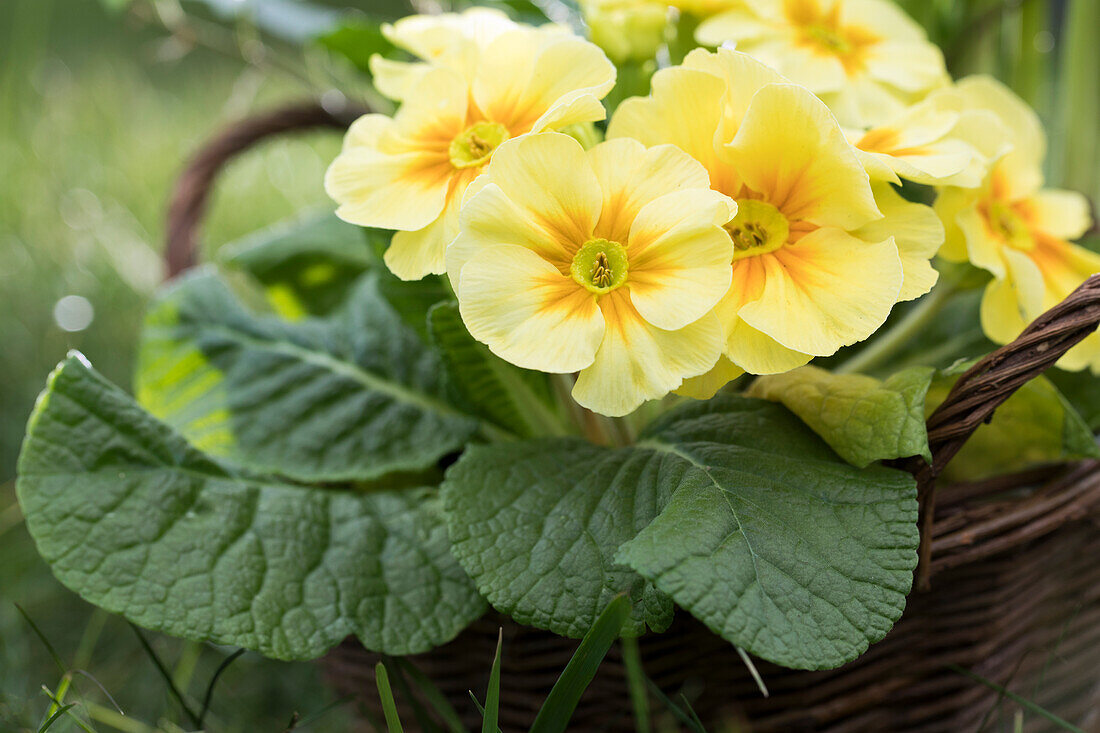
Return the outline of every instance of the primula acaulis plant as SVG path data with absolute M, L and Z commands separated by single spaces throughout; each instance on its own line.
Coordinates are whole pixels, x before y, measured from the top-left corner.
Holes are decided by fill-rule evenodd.
M 60 580 L 90 601 L 146 627 L 289 658 L 316 657 L 349 635 L 385 655 L 421 653 L 450 641 L 491 606 L 520 623 L 579 639 L 614 598 L 627 594 L 631 609 L 624 636 L 664 631 L 676 613 L 691 614 L 746 653 L 789 667 L 821 670 L 850 662 L 887 633 L 906 607 L 919 545 L 915 480 L 888 460 L 930 455 L 924 420 L 977 351 L 953 350 L 951 330 L 981 326 L 992 342 L 1004 343 L 1100 268 L 1100 256 L 1073 241 L 1092 225 L 1081 194 L 1043 188 L 1044 134 L 1035 113 L 991 77 L 949 80 L 940 50 L 889 0 L 593 1 L 583 3 L 591 36 L 578 16 L 532 26 L 489 8 L 403 18 L 378 29 L 386 47 L 360 68 L 392 106 L 354 121 L 324 180 L 334 206 L 237 243 L 219 261 L 170 282 L 148 312 L 133 400 L 74 353 L 54 371 L 32 417 L 20 464 L 19 496 L 37 546 Z M 1051 384 L 1045 382 L 993 418 L 1025 411 L 1060 427 L 1040 443 L 1001 428 L 969 465 L 1014 467 L 1096 454 L 1085 423 Z M 1100 371 L 1100 337 L 1091 336 L 1061 359 L 1063 369 Z

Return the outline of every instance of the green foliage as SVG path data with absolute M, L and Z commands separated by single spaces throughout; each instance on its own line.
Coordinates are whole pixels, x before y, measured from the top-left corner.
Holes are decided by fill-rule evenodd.
M 482 733 L 496 733 L 498 729 L 497 721 L 499 716 L 500 694 L 500 675 L 502 643 L 503 643 L 502 633 L 498 633 L 498 638 L 486 693 L 485 705 L 482 711 L 483 716 Z
M 399 654 L 417 653 L 449 640 L 484 610 L 484 603 L 452 556 L 433 490 L 425 488 L 364 494 L 306 488 L 276 479 L 238 472 L 197 451 L 174 431 L 151 416 L 73 356 L 55 370 L 33 416 L 20 462 L 19 495 L 31 534 L 59 580 L 91 602 L 143 626 L 179 636 L 242 646 L 282 659 L 316 657 L 352 632 L 370 649 Z
M 379 275 L 369 274 L 360 280 L 343 306 L 327 318 L 292 323 L 248 312 L 221 280 L 205 271 L 186 276 L 167 290 L 150 311 L 142 341 L 137 387 L 139 401 L 156 416 L 176 428 L 199 448 L 247 467 L 306 481 L 370 481 L 394 472 L 420 471 L 434 466 L 439 457 L 458 449 L 477 431 L 478 423 L 447 404 L 439 359 L 400 318 L 379 292 Z
M 840 461 L 819 439 L 783 408 L 760 400 L 721 396 L 668 413 L 644 432 L 637 447 L 663 457 L 661 482 L 674 483 L 675 493 L 659 517 L 618 551 L 616 560 L 635 569 L 725 639 L 755 655 L 788 667 L 815 669 L 835 667 L 853 659 L 884 636 L 903 611 L 915 564 L 918 541 L 916 491 L 911 475 L 879 467 L 857 470 Z
M 448 472 L 442 495 L 456 556 L 490 602 L 519 621 L 567 635 L 582 634 L 613 595 L 628 591 L 635 607 L 623 633 L 638 635 L 647 625 L 661 631 L 671 620 L 671 598 L 728 640 L 763 658 L 790 666 L 822 669 L 847 662 L 885 634 L 904 608 L 917 547 L 915 485 L 907 473 L 879 468 L 856 470 L 843 463 L 789 412 L 765 401 L 720 397 L 671 412 L 646 429 L 636 446 L 612 450 L 571 439 L 542 439 L 504 446 L 473 447 Z
M 442 491 L 448 527 L 458 559 L 490 603 L 519 622 L 577 638 L 585 634 L 612 599 L 627 590 L 636 605 L 623 633 L 639 635 L 648 627 L 662 632 L 673 619 L 672 600 L 630 569 L 613 561 L 617 549 L 649 524 L 665 506 L 676 485 L 677 472 L 666 473 L 664 456 L 653 451 L 630 448 L 614 450 L 596 446 L 580 439 L 557 438 L 487 446 L 472 446 L 448 472 Z
M 1092 432 L 1100 431 L 1100 378 L 1086 370 L 1078 372 L 1069 372 L 1057 369 L 1049 370 L 1045 375 L 1073 406 L 1078 413 L 1087 424 Z
M 309 315 L 324 316 L 344 303 L 350 291 L 359 278 L 376 260 L 368 241 L 368 230 L 343 222 L 330 211 L 312 213 L 259 231 L 226 246 L 219 252 L 219 259 L 231 268 L 246 272 L 264 287 L 270 305 L 282 317 L 293 320 Z
M 516 367 L 494 356 L 487 347 L 473 339 L 462 322 L 457 303 L 452 301 L 437 303 L 428 313 L 428 322 L 433 342 L 442 355 L 450 377 L 449 383 L 455 394 L 455 399 L 470 413 L 489 420 L 518 435 L 527 437 L 540 434 L 565 434 L 569 429 L 555 401 L 549 375 Z
M 1048 378 L 1041 376 L 1026 383 L 996 410 L 990 422 L 979 427 L 944 470 L 944 480 L 973 481 L 1021 470 L 1036 465 L 1085 458 L 1100 458 L 1100 450 L 1089 426 Z M 941 404 L 958 378 L 973 362 L 964 362 L 939 373 L 928 392 L 926 411 L 928 415 Z
M 370 73 L 369 64 L 370 58 L 376 54 L 386 57 L 399 56 L 399 50 L 383 35 L 380 23 L 366 18 L 354 17 L 346 20 L 333 30 L 317 38 L 316 42 L 322 47 L 350 61 L 356 68 L 365 73 Z
M 930 367 L 915 367 L 897 372 L 883 381 L 856 374 L 833 374 L 821 368 L 806 366 L 787 373 L 757 378 L 747 394 L 781 403 L 797 415 L 844 459 L 858 467 L 865 467 L 878 460 L 920 455 L 931 461 L 925 423 L 925 396 L 935 370 Z

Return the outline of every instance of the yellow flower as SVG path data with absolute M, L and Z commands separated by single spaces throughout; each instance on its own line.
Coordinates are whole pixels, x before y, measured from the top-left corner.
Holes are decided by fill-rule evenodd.
M 627 415 L 646 400 L 661 398 L 685 379 L 709 371 L 721 354 L 723 333 L 713 308 L 731 284 L 731 241 L 723 226 L 735 211 L 734 202 L 710 189 L 705 169 L 672 145 L 647 149 L 635 140 L 606 141 L 586 151 L 572 137 L 550 132 L 509 141 L 500 147 L 487 171 L 468 192 L 461 215 L 461 233 L 447 250 L 447 267 L 468 331 L 502 358 L 521 367 L 555 373 L 580 372 L 572 393 L 578 403 L 607 416 Z
M 512 20 L 500 10 L 480 7 L 473 7 L 463 12 L 408 16 L 393 23 L 381 25 L 383 36 L 393 44 L 422 60 L 418 62 L 395 61 L 374 53 L 370 60 L 372 82 L 381 93 L 392 99 L 403 100 L 417 81 L 435 65 L 445 65 L 457 71 L 470 80 L 474 77 L 481 52 L 500 35 L 506 32 L 524 29 L 533 30 Z M 552 33 L 566 33 L 563 27 L 550 25 L 543 28 Z
M 713 188 L 737 200 L 739 211 L 727 227 L 734 241 L 732 286 L 716 309 L 726 331 L 725 355 L 735 366 L 755 374 L 783 372 L 869 337 L 885 320 L 896 302 L 926 293 L 937 277 L 928 262 L 942 241 L 942 229 L 929 207 L 904 202 L 886 183 L 873 188 L 868 175 L 832 114 L 813 94 L 746 55 L 721 48 L 717 53 L 694 50 L 680 67 L 663 70 L 654 76 L 652 96 L 624 101 L 610 123 L 608 138 L 632 137 L 648 145 L 674 143 L 705 165 Z
M 739 8 L 746 4 L 746 0 L 668 0 L 668 4 L 682 12 L 698 18 L 705 18 L 730 9 Z
M 339 205 L 337 215 L 353 224 L 397 230 L 385 255 L 386 264 L 401 279 L 415 279 L 444 271 L 444 250 L 458 232 L 458 211 L 466 186 L 477 177 L 500 144 L 513 137 L 603 119 L 606 114 L 600 100 L 614 86 L 615 68 L 598 47 L 574 36 L 521 29 L 502 32 L 483 48 L 472 79 L 449 67 L 432 67 L 418 76 L 394 118 L 372 113 L 357 120 L 347 134 L 342 151 L 327 171 L 325 190 Z
M 947 80 L 941 51 L 927 40 L 923 30 L 889 0 L 753 0 L 742 7 L 721 13 L 701 23 L 695 38 L 702 44 L 716 46 L 729 42 L 813 91 L 831 108 L 843 125 L 858 128 L 881 124 Z
M 1008 131 L 992 111 L 969 108 L 962 94 L 955 87 L 945 87 L 934 91 L 926 98 L 884 124 L 862 132 L 850 131 L 847 136 L 859 152 L 872 178 L 897 183 L 902 179 L 928 185 L 946 185 L 970 188 L 980 186 L 992 162 L 1004 154 L 1009 144 Z
M 995 163 L 983 184 L 975 189 L 948 187 L 941 190 L 934 207 L 944 222 L 947 236 L 941 255 L 952 261 L 967 261 L 994 274 L 984 293 L 980 311 L 983 329 L 994 342 L 1007 343 L 1017 336 L 1036 317 L 1065 298 L 1089 276 L 1100 271 L 1100 255 L 1068 241 L 1081 237 L 1092 225 L 1087 199 L 1077 192 L 1043 188 L 1042 164 L 1047 143 L 1038 116 L 1021 100 L 992 77 L 973 77 L 958 82 L 958 89 L 973 108 L 994 112 L 1011 134 L 1012 149 Z M 1092 334 L 1058 361 L 1058 366 L 1074 371 L 1087 367 L 1100 374 L 1100 335 Z
M 642 61 L 653 58 L 664 41 L 664 34 L 668 21 L 668 5 L 662 0 L 581 0 L 581 8 L 590 33 L 591 40 L 605 50 L 609 57 L 619 63 L 626 61 Z

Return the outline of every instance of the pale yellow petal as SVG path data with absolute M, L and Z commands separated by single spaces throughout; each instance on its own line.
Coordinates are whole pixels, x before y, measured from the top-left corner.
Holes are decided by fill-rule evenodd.
M 721 122 L 723 111 L 723 100 L 726 90 L 722 80 L 709 73 L 677 67 L 660 70 L 652 78 L 651 96 L 631 98 L 620 104 L 610 122 L 607 139 L 626 137 L 633 138 L 648 146 L 673 144 L 703 164 L 710 176 L 712 187 L 727 194 L 737 194 L 741 184 L 733 169 L 719 158 L 715 144 L 715 135 Z
M 945 236 L 944 244 L 938 254 L 951 262 L 967 262 L 967 254 L 966 238 L 959 223 L 960 216 L 976 207 L 980 193 L 971 189 L 949 187 L 940 189 L 932 207 L 944 226 Z
M 575 249 L 565 246 L 554 231 L 543 226 L 540 219 L 518 204 L 486 175 L 482 175 L 469 187 L 479 189 L 475 195 L 466 197 L 460 213 L 460 231 L 446 249 L 445 260 L 446 268 L 456 292 L 460 294 L 459 273 L 470 258 L 485 248 L 503 244 L 516 245 L 532 250 L 558 267 L 559 271 L 567 271 Z
M 725 353 L 732 362 L 749 373 L 761 375 L 782 373 L 809 363 L 814 356 L 790 349 L 778 343 L 771 337 L 750 326 L 742 320 L 738 319 L 727 336 Z
M 706 401 L 712 397 L 724 386 L 735 379 L 743 375 L 745 371 L 731 362 L 724 354 L 711 370 L 701 375 L 685 379 L 679 388 L 673 391 L 678 395 Z
M 1022 253 L 1014 250 L 1008 250 L 1005 255 L 1009 265 L 1007 277 L 995 279 L 988 284 L 983 294 L 980 310 L 982 329 L 991 340 L 1003 344 L 1014 340 L 1032 319 L 1041 313 L 1045 290 L 1042 274 L 1032 260 Z
M 570 258 L 575 251 L 591 238 L 601 214 L 603 199 L 601 187 L 583 148 L 574 138 L 558 133 L 545 133 L 517 138 L 504 143 L 495 152 L 487 172 L 492 183 L 497 185 L 511 202 L 530 219 L 532 225 L 548 233 Z M 484 212 L 487 218 L 492 212 Z
M 1072 240 L 1080 238 L 1093 225 L 1088 199 L 1079 192 L 1066 190 L 1044 189 L 1028 199 L 1024 203 L 1025 218 L 1033 228 L 1055 237 Z
M 391 24 L 382 24 L 383 35 L 392 43 L 425 60 L 436 60 L 456 50 L 458 46 L 468 43 L 483 47 L 502 33 L 520 27 L 502 11 L 490 8 L 474 7 L 462 13 L 424 14 L 408 16 Z
M 341 152 L 326 172 L 325 189 L 329 196 L 339 204 L 336 214 L 344 220 L 358 225 L 388 229 L 417 230 L 425 227 L 437 218 L 444 207 L 451 173 L 450 167 L 434 155 L 411 153 L 389 155 L 367 148 L 350 148 Z
M 743 43 L 747 41 L 773 38 L 779 35 L 775 25 L 759 15 L 752 9 L 747 7 L 732 9 L 718 14 L 704 20 L 695 31 L 695 40 L 702 45 L 716 47 L 728 42 Z
M 429 64 L 422 62 L 409 62 L 392 60 L 375 53 L 369 61 L 372 83 L 379 92 L 390 99 L 400 101 L 408 97 L 414 87 L 432 69 Z
M 463 177 L 457 175 L 452 181 L 446 204 L 440 216 L 425 228 L 415 231 L 396 231 L 383 257 L 389 270 L 402 280 L 417 280 L 429 274 L 442 274 L 445 270 L 445 251 L 448 244 L 458 235 L 460 203 L 462 196 Z
M 600 298 L 600 307 L 607 325 L 593 364 L 581 370 L 572 393 L 578 403 L 598 413 L 611 416 L 627 415 L 646 401 L 663 397 L 682 384 L 683 379 L 704 373 L 714 365 L 721 354 L 722 330 L 717 318 L 711 314 L 681 329 L 672 331 L 659 329 L 646 321 L 634 308 L 624 292 L 620 289 Z
M 633 222 L 627 244 L 630 266 L 628 285 L 632 303 L 647 321 L 663 329 L 677 329 L 700 318 L 714 307 L 729 288 L 732 275 L 732 241 L 723 227 L 737 209 L 731 199 L 709 189 L 695 189 L 669 193 L 646 204 Z
M 880 37 L 903 41 L 919 41 L 925 39 L 925 33 L 922 27 L 911 18 L 891 0 L 845 0 L 839 4 L 841 25 L 855 25 L 866 29 Z
M 649 149 L 633 138 L 616 138 L 597 145 L 588 151 L 588 158 L 603 191 L 602 214 L 595 233 L 600 237 L 625 244 L 632 224 L 642 207 L 657 198 L 676 190 L 709 188 L 709 177 L 702 165 L 681 150 L 671 145 L 659 145 Z
M 931 207 L 906 201 L 888 184 L 875 184 L 874 189 L 876 202 L 884 215 L 883 219 L 872 222 L 851 233 L 867 242 L 880 242 L 892 236 L 897 246 L 904 274 L 899 300 L 904 301 L 916 298 L 929 291 L 938 279 L 938 273 L 930 263 L 944 241 L 944 227 Z
M 583 122 L 603 120 L 606 113 L 598 101 L 615 85 L 616 69 L 598 46 L 579 38 L 563 35 L 539 34 L 523 31 L 513 31 L 499 35 L 484 51 L 473 88 L 473 95 L 480 110 L 490 119 L 505 125 L 513 135 Z
M 1046 139 L 1040 120 L 1034 111 L 1002 83 L 988 76 L 972 76 L 958 82 L 956 86 L 959 92 L 972 108 L 992 110 L 1010 131 L 1013 148 L 996 163 L 1007 187 L 1006 195 L 1009 200 L 1019 200 L 1038 191 L 1043 182 L 1042 165 L 1046 150 Z
M 761 298 L 742 306 L 739 313 L 743 320 L 790 349 L 818 356 L 829 356 L 841 347 L 866 339 L 884 322 L 898 298 L 904 278 L 897 248 L 892 239 L 877 243 L 868 243 L 838 229 L 818 229 L 794 243 L 763 257 L 766 276 Z
M 761 89 L 754 99 L 736 136 L 726 147 L 727 156 L 747 185 L 777 207 L 789 218 L 807 220 L 819 225 L 853 229 L 881 216 L 874 202 L 869 176 L 829 110 L 806 89 L 794 85 L 772 84 Z
M 943 55 L 939 48 L 927 41 L 903 41 L 887 40 L 883 42 L 875 44 L 868 49 L 864 62 L 867 66 L 867 75 L 879 82 L 885 83 L 904 92 L 916 93 L 930 89 L 945 81 L 946 75 Z
M 1005 277 L 1006 273 L 1004 256 L 1010 249 L 999 236 L 990 230 L 988 222 L 975 205 L 958 212 L 955 219 L 966 245 L 967 258 L 973 265 L 988 270 L 997 278 Z
M 462 319 L 473 336 L 488 346 L 493 353 L 520 367 L 555 373 L 567 373 L 579 370 L 591 365 L 605 333 L 604 318 L 593 294 L 578 285 L 532 251 L 519 246 L 495 245 L 478 251 L 462 268 L 459 302 Z
M 722 102 L 722 116 L 716 138 L 721 143 L 728 142 L 735 135 L 756 92 L 768 84 L 789 82 L 786 78 L 773 69 L 747 54 L 720 47 L 716 52 L 712 53 L 702 49 L 695 49 L 686 56 L 682 64 L 683 68 L 704 71 L 724 80 L 726 92 Z

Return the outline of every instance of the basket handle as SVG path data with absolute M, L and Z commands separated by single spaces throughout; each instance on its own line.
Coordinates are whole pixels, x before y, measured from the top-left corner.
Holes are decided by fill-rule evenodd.
M 167 278 L 173 278 L 196 264 L 198 233 L 207 208 L 214 181 L 228 162 L 238 155 L 270 137 L 320 128 L 346 130 L 356 118 L 368 111 L 356 105 L 345 104 L 337 107 L 314 101 L 292 103 L 261 114 L 241 119 L 207 142 L 191 159 L 180 176 L 171 197 L 167 215 L 165 259 Z

